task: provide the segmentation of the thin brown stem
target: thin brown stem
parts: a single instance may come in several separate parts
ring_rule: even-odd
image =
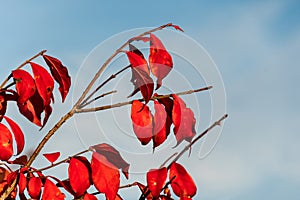
[[[94,102],[94,101],[98,101],[97,100],[106,96],[117,92],[116,90],[112,90],[114,91],[107,92],[100,95],[94,98],[89,101],[86,102],[79,107],[84,107]]]
[[[17,67],[16,69],[20,69],[27,64],[36,58],[44,54],[47,50],[44,50],[40,52],[30,58],[22,63],[22,64]],[[0,86],[0,89],[2,89],[12,76],[11,77],[11,73],[3,82]]]
[[[120,107],[127,105],[132,104],[133,101],[126,101],[128,102],[123,102],[107,105],[97,107],[93,108],[79,109],[76,110],[76,113],[85,113],[98,111],[105,110],[113,108]],[[194,90],[190,90],[182,92],[174,93],[179,96],[181,95],[185,95],[194,93],[211,89],[212,87],[213,86],[210,86],[206,87]],[[173,95],[171,94],[166,94],[168,95],[164,95],[154,96],[150,99],[152,100],[159,99],[171,97]],[[144,101],[144,99],[139,99],[140,101]]]
[[[74,156],[69,156],[69,157],[62,160],[58,162],[54,163],[49,166],[35,170],[31,171],[32,172],[38,172],[47,170],[52,168],[61,164],[66,163],[72,158],[88,152],[90,151],[88,150],[84,150],[80,152],[73,155]]]
[[[131,65],[129,65],[125,67],[119,71],[117,73],[113,74],[101,84],[92,92],[91,93],[91,94],[87,96],[85,100],[80,104],[80,108],[86,107],[85,106],[90,103],[87,103],[87,102],[94,94],[104,86],[113,79],[117,77],[117,75],[118,75],[127,69],[130,68]]]
[[[223,115],[220,119],[216,121],[210,126],[205,130],[198,136],[189,144],[180,152],[179,153],[172,161],[167,167],[169,169],[171,167],[172,163],[176,162],[179,158],[181,158],[182,155],[187,151],[197,142],[202,138],[211,130],[215,127],[222,124],[220,123],[229,116],[227,115],[229,114],[224,114],[226,115]]]

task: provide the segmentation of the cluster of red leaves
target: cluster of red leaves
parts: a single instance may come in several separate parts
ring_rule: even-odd
[[[8,129],[4,124],[0,123],[0,160],[6,161],[12,157],[13,153],[13,138],[11,133],[12,131],[17,148],[16,155],[20,154],[24,147],[24,134],[18,125],[11,119],[5,116],[7,108],[7,101],[14,101],[17,103],[20,113],[23,115],[33,123],[41,127],[45,125],[52,112],[51,101],[54,101],[53,95],[54,81],[55,79],[59,84],[59,89],[62,97],[62,101],[64,101],[69,90],[71,82],[71,80],[66,67],[57,59],[47,55],[43,55],[43,57],[50,69],[51,75],[44,67],[32,62],[29,63],[32,70],[33,76],[28,72],[22,69],[13,70],[10,77],[13,77],[15,85],[15,90],[7,89],[0,89],[0,122],[4,118],[8,124],[11,130]],[[44,117],[42,121],[42,115],[44,112]]]
[[[146,176],[147,182],[147,187],[143,185],[139,184],[139,188],[140,188],[142,192],[144,197],[148,200],[152,199],[163,200],[172,200],[170,190],[168,187],[169,183],[172,189],[176,196],[180,197],[180,199],[185,200],[191,199],[196,193],[197,189],[195,184],[192,178],[183,166],[175,162],[171,164],[169,170],[165,167],[158,169],[152,169],[148,171]],[[169,177],[169,181],[167,183],[167,177]],[[168,174],[169,171],[169,176]]]
[[[74,196],[75,199],[97,199],[95,195],[88,193],[88,189],[93,185],[100,193],[105,194],[107,200],[113,200],[122,199],[118,193],[120,185],[120,169],[126,178],[128,177],[129,164],[123,159],[118,151],[110,145],[103,143],[90,147],[90,149],[93,153],[90,162],[86,157],[80,156],[76,156],[69,159],[68,164],[68,179],[62,181],[56,177],[43,175],[43,173],[33,168],[23,167],[19,170],[12,172],[7,171],[5,168],[0,168],[0,186],[4,189],[0,189],[0,195],[13,180],[17,179],[18,195],[21,200],[26,199],[28,194],[33,199],[40,199],[44,200],[49,199],[54,199],[56,200],[65,199],[65,194],[60,190],[62,188],[69,193]],[[57,152],[44,154],[45,158],[53,164],[58,159],[60,154]],[[13,200],[16,196],[16,192],[11,195],[15,195],[12,198]]]
[[[131,82],[134,84],[135,88],[130,97],[140,91],[145,100],[145,104],[137,100],[132,101],[131,116],[134,131],[137,137],[144,146],[153,140],[153,148],[157,147],[165,141],[169,134],[171,125],[174,124],[174,132],[178,144],[185,140],[190,142],[196,133],[195,132],[195,120],[194,115],[191,109],[187,108],[183,100],[176,95],[172,95],[172,98],[161,98],[157,100],[153,100],[155,113],[153,116],[147,104],[150,100],[153,94],[154,88],[154,84],[150,74],[150,70],[157,79],[157,84],[156,89],[160,88],[162,84],[162,80],[169,74],[173,66],[172,58],[161,41],[154,34],[150,34],[150,38],[143,38],[143,41],[150,41],[149,65],[144,57],[143,53],[131,44],[129,44],[129,49],[126,53],[130,63],[132,71],[132,77]],[[155,94],[153,95],[157,96],[159,95]]]

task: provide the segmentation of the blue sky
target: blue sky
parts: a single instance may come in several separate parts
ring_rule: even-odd
[[[226,122],[219,142],[211,154],[204,159],[195,161],[183,160],[194,175],[199,186],[199,190],[196,199],[211,200],[220,199],[224,200],[255,199],[286,199],[295,200],[300,198],[300,171],[299,148],[300,137],[298,132],[300,95],[298,87],[299,83],[300,45],[300,3],[296,1],[192,1],[153,1],[149,2],[135,1],[75,1],[32,2],[12,1],[2,3],[0,10],[0,23],[1,37],[0,60],[1,78],[5,77],[11,69],[42,49],[47,49],[51,55],[59,57],[70,69],[70,73],[75,77],[84,59],[95,46],[114,34],[134,28],[155,26],[170,22],[180,25],[188,36],[192,37],[206,49],[217,65],[224,81],[227,97],[227,110],[230,116]],[[71,135],[72,139],[65,153],[67,155],[80,149],[81,142],[73,136],[74,123],[70,122],[64,128],[60,134]],[[46,132],[36,133],[38,129],[20,118],[20,123],[27,127],[29,146],[36,143]],[[66,145],[58,135],[46,148],[51,152]],[[46,128],[55,122],[54,117],[67,111],[70,105],[64,107],[58,103],[55,108],[59,114],[53,116]],[[71,103],[70,98],[67,103]]]

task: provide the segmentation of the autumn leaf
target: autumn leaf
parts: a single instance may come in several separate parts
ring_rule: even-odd
[[[196,120],[195,120],[193,111],[189,108],[187,108],[185,103],[181,98],[174,94],[172,96],[174,101],[172,113],[172,118],[174,126],[174,133],[176,137],[177,142],[177,146],[178,145],[184,140],[191,142],[192,138],[196,135],[195,126]]]
[[[2,120],[4,115],[5,115],[7,108],[7,101],[5,97],[5,93],[4,92],[2,93],[1,91],[0,96],[0,123]]]
[[[0,123],[0,160],[5,161],[7,161],[13,154],[13,142],[12,135],[10,131],[4,124]]]
[[[131,112],[131,117],[134,131],[141,144],[144,145],[148,144],[151,140],[153,135],[153,117],[150,111],[148,106],[137,100],[132,101]]]
[[[156,169],[151,170],[147,172],[147,185],[150,190],[152,195],[153,195],[154,199],[159,197],[160,194],[165,184],[165,183],[167,176],[167,169],[165,166],[164,168]]]
[[[19,96],[18,101],[18,103],[22,105],[23,104],[31,97],[35,94],[36,90],[36,86],[34,80],[30,74],[26,71],[21,69],[16,70],[12,71],[12,75],[16,84],[16,90]]]
[[[18,157],[11,161],[6,161],[10,164],[25,165],[26,164],[28,159],[26,155],[21,155],[23,156]]]
[[[152,74],[157,78],[157,85],[156,89],[160,88],[162,84],[162,80],[166,77],[173,67],[173,63],[171,55],[168,53],[163,44],[154,34],[150,34],[150,48],[149,63]]]
[[[17,123],[16,123],[11,119],[5,116],[4,117],[5,119],[9,125],[12,131],[13,132],[17,147],[17,155],[21,153],[23,150],[25,142],[24,135],[21,129]]]
[[[91,149],[102,155],[111,163],[116,167],[123,170],[122,171],[123,173],[126,177],[128,180],[128,172],[130,164],[129,164],[122,158],[120,154],[115,148],[108,144],[104,143],[96,145],[90,147],[90,149]]]
[[[30,63],[34,76],[35,83],[38,91],[40,95],[43,100],[45,106],[50,104],[51,102],[52,93],[54,86],[54,81],[52,77],[45,68],[35,63],[31,62]]]
[[[86,193],[84,196],[83,200],[97,200],[97,199],[94,195]]]
[[[183,166],[177,163],[172,163],[172,164],[169,171],[169,179],[172,180],[171,185],[172,188],[174,193],[181,199],[191,199],[196,193],[197,189],[195,184],[192,178]]]
[[[38,199],[40,196],[42,186],[42,182],[40,178],[41,177],[31,177],[29,180],[27,187],[28,192],[31,198],[36,199]]]
[[[96,152],[93,152],[92,157],[91,165],[92,171],[92,179],[95,186],[98,191],[105,194],[107,200],[115,200],[120,184],[120,175],[119,170],[102,155]]]
[[[23,173],[19,173],[19,178],[18,183],[19,189],[19,193],[23,194],[25,189],[26,189],[27,184],[27,180],[24,174]]]
[[[171,26],[177,30],[182,31],[180,32],[184,32],[184,31],[180,26],[172,24],[169,25]]]
[[[173,104],[173,100],[171,98],[167,97],[168,98],[159,98],[158,101],[160,103],[163,105],[164,105],[165,110],[167,114],[166,125],[166,134],[168,135],[170,132],[171,126],[173,122],[172,121],[172,116]],[[158,94],[157,96],[159,96]]]
[[[54,152],[52,153],[46,153],[42,155],[50,162],[53,163],[59,158],[60,154],[60,152]]]
[[[153,142],[153,149],[155,148],[161,144],[165,141],[169,133],[168,131],[167,133],[167,114],[165,109],[164,106],[157,101],[155,99],[154,104],[155,113],[154,116],[154,123]]]
[[[56,58],[47,55],[43,55],[43,57],[50,69],[50,71],[56,82],[59,83],[59,90],[61,94],[62,100],[63,103],[69,91],[69,89],[71,85],[71,77],[69,76],[67,68],[61,63],[61,61]]]
[[[78,159],[73,157],[70,161],[68,171],[70,183],[71,186],[76,195],[76,197],[79,197],[83,195],[90,186],[90,174],[89,170],[83,162],[82,162]]]
[[[127,51],[126,53],[128,58],[131,65],[132,73],[132,78],[131,80],[135,87],[134,91],[133,92],[129,97],[135,94],[137,90],[140,90],[144,99],[147,104],[152,96],[154,87],[154,86],[152,78],[150,77],[150,73],[147,62],[144,58],[145,57],[141,56],[136,50],[134,51]]]
[[[38,93],[39,92],[35,92],[34,96],[31,97],[23,104],[18,103],[19,110],[22,115],[23,115],[30,121],[38,126],[42,126],[41,119],[41,115],[44,110],[43,100]],[[44,123],[45,125],[45,122]]]
[[[47,178],[45,182],[44,187],[42,198],[42,200],[61,200],[65,199],[65,196],[54,183]]]

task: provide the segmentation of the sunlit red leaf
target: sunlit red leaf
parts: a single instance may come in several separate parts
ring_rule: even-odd
[[[51,73],[55,80],[55,81],[59,83],[59,90],[61,94],[62,98],[62,101],[63,103],[69,91],[69,89],[71,85],[71,77],[69,76],[67,68],[61,63],[61,61],[56,58],[47,55],[43,55],[43,57],[50,69]]]
[[[169,178],[170,180],[173,179],[171,183],[171,188],[172,186],[173,191],[176,195],[182,199],[188,199],[193,197],[196,193],[197,189],[195,184],[192,178],[183,166],[177,163],[172,163],[172,164],[169,171]]]
[[[153,117],[150,111],[148,106],[137,100],[132,101],[131,113],[131,117],[133,126],[133,129],[137,137],[143,145],[144,145],[148,144],[151,140],[153,135]]]
[[[147,172],[147,185],[151,192],[154,198],[158,198],[165,184],[165,183],[167,176],[167,169],[165,166],[164,168],[151,170]]]
[[[155,113],[154,118],[154,123],[153,142],[153,148],[157,147],[165,141],[169,133],[168,131],[167,133],[167,114],[164,106],[157,101],[155,99],[154,104]]]
[[[174,102],[172,113],[172,118],[174,126],[174,133],[176,137],[177,143],[177,145],[181,143],[184,140],[191,142],[192,138],[196,135],[195,126],[196,120],[195,120],[193,111],[189,108],[187,108],[185,103],[181,98],[174,94],[172,95]]]
[[[0,96],[0,121],[1,123],[2,119],[6,112],[7,108],[7,101],[5,97],[5,93],[4,92],[2,93],[1,91]]]
[[[94,195],[86,193],[84,196],[83,200],[97,200],[97,199]]]
[[[7,161],[13,154],[13,142],[12,135],[8,128],[4,125],[1,122],[0,124],[0,160],[5,161]]]
[[[40,95],[43,100],[45,106],[50,104],[52,95],[52,93],[54,86],[54,81],[52,77],[45,68],[35,63],[31,62],[30,63],[34,76],[35,83],[38,91]]]
[[[18,184],[19,188],[19,193],[22,193],[20,194],[24,193],[24,191],[27,185],[27,180],[24,174],[22,173],[20,173],[19,176]]]
[[[47,178],[44,185],[44,188],[42,196],[42,200],[61,200],[65,199],[65,196],[54,183]]]
[[[31,198],[36,199],[38,199],[39,198],[41,193],[42,183],[41,179],[38,177],[31,177],[29,180],[27,187],[28,192]]]
[[[82,162],[78,159],[73,157],[70,161],[68,171],[70,183],[71,186],[76,195],[76,197],[82,196],[86,191],[89,187],[91,183],[90,182],[90,174],[89,170],[83,162]]]
[[[98,153],[102,155],[111,163],[116,167],[120,169],[122,169],[122,171],[128,180],[128,172],[130,164],[129,164],[124,160],[120,154],[115,148],[108,144],[104,143],[96,145],[89,147]]]
[[[16,123],[11,119],[5,116],[4,117],[5,119],[9,125],[12,131],[13,132],[17,147],[17,155],[21,153],[23,150],[25,142],[24,135],[21,129],[17,123]]]
[[[102,155],[96,152],[93,152],[91,164],[92,172],[92,176],[93,182],[95,186],[98,191],[105,194],[107,200],[115,200],[119,188],[120,182],[120,174],[118,168],[117,168],[112,164]]]
[[[60,152],[54,152],[52,153],[46,153],[42,155],[50,162],[53,163],[59,158],[60,154]]]
[[[135,87],[134,92],[129,96],[132,96],[138,88],[141,91],[142,95],[145,100],[146,104],[150,99],[152,97],[154,86],[152,78],[151,79],[150,74],[147,62],[144,58],[144,57],[138,54],[141,54],[136,52],[136,50],[134,51],[130,51],[126,52],[128,58],[131,65],[132,73],[132,78],[131,80]]]
[[[166,126],[166,130],[167,136],[170,132],[171,126],[173,122],[172,121],[172,115],[173,105],[173,101],[172,99],[168,97],[169,98],[160,98],[159,97],[158,102],[164,105],[166,113],[167,113]]]
[[[19,104],[24,104],[29,98],[33,96],[36,90],[36,86],[34,80],[30,74],[26,71],[21,69],[16,70],[12,71],[12,75],[15,81],[16,85],[16,89],[19,96],[18,101]]]
[[[163,44],[154,34],[150,34],[150,48],[149,63],[152,74],[157,78],[157,85],[156,89],[160,88],[162,84],[162,80],[166,77],[171,70],[173,66],[172,56],[168,53]]]

